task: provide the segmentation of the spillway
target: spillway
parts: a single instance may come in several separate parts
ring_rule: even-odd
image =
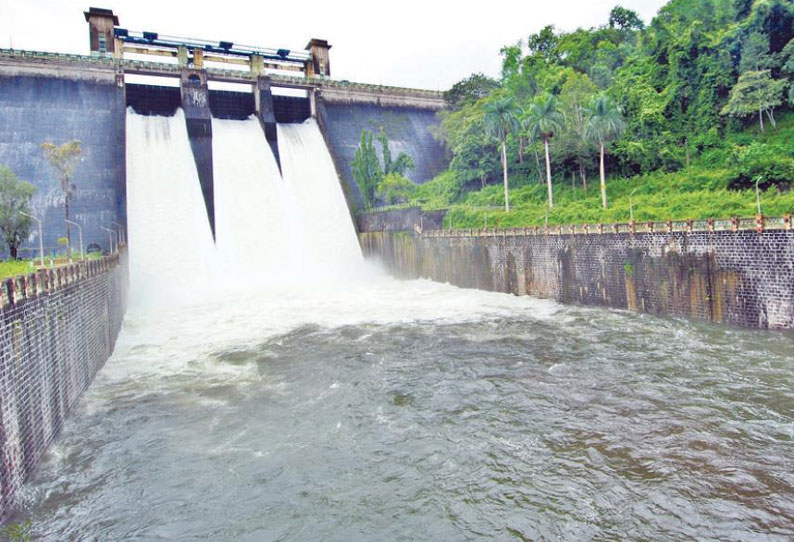
[[[243,281],[249,288],[266,281],[275,282],[285,276],[291,266],[291,258],[286,257],[292,250],[287,239],[283,234],[286,228],[285,208],[281,203],[287,190],[259,123],[254,117],[244,121],[213,119],[213,157],[214,169],[217,255],[223,275],[237,281]]]
[[[211,279],[216,261],[216,253],[187,133],[184,116],[181,109],[172,117],[138,115],[129,109],[126,117],[127,145],[127,194],[131,291],[136,292],[138,300],[144,297],[165,301],[200,288]]]

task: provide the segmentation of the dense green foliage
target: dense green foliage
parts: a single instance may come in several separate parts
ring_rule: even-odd
[[[789,0],[671,0],[646,27],[633,11],[617,6],[604,26],[561,33],[549,25],[523,42],[501,48],[502,70],[499,82],[477,74],[456,84],[446,95],[450,107],[441,114],[441,137],[453,155],[449,171],[416,190],[410,201],[429,207],[453,206],[452,218],[466,222],[476,206],[505,206],[507,192],[490,185],[502,182],[502,142],[509,176],[511,212],[488,211],[492,222],[538,224],[547,219],[553,223],[621,220],[628,218],[628,193],[636,189],[635,199],[646,218],[661,219],[754,214],[753,198],[746,195],[757,179],[765,189],[766,214],[790,212],[794,174],[794,116],[789,112],[794,105],[794,4]],[[520,125],[497,131],[488,113],[509,102]],[[602,156],[604,177],[613,176],[602,195],[588,186],[587,180],[598,174]],[[608,191],[610,208],[605,209]]]
[[[382,165],[376,149],[373,143],[373,133],[362,129],[360,145],[356,151],[354,160],[351,164],[352,174],[358,185],[366,206],[370,206],[378,202],[378,197],[388,193],[387,199],[380,199],[385,203],[396,203],[396,201],[390,201],[396,180],[403,178],[408,171],[414,168],[414,163],[411,157],[401,151],[394,160],[390,150],[387,136],[383,131],[376,136],[381,148]],[[403,190],[401,195],[407,197],[410,192]],[[386,181],[388,185],[382,188],[381,184]]]
[[[12,260],[16,259],[18,247],[27,239],[31,228],[31,218],[20,213],[30,213],[29,202],[35,191],[35,186],[20,179],[7,166],[0,166],[0,233],[9,249]]]

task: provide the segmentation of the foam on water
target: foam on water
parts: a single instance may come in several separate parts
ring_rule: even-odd
[[[130,238],[133,279],[131,297],[135,300],[118,343],[118,354],[105,371],[157,374],[201,370],[194,362],[204,352],[232,345],[248,344],[308,324],[330,327],[366,323],[390,324],[415,321],[457,322],[529,311],[542,315],[555,312],[557,305],[485,292],[467,291],[427,281],[396,281],[363,259],[329,151],[315,121],[277,126],[283,178],[257,120],[212,120],[216,239],[213,245],[181,110],[175,118],[149,117],[128,113],[128,170],[130,174]]]

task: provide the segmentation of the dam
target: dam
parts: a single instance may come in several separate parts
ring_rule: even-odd
[[[334,84],[322,79],[309,97],[272,98],[273,110],[260,106],[277,79],[248,78],[252,93],[211,90],[212,71],[180,74],[178,87],[120,86],[110,57],[62,59],[40,65],[15,53],[3,57],[2,69],[26,73],[0,80],[7,87],[60,100],[101,100],[93,130],[123,134],[122,152],[97,138],[96,153],[114,167],[98,173],[95,195],[84,195],[81,217],[100,226],[111,215],[124,221],[128,236],[129,302],[112,355],[70,414],[58,438],[17,493],[10,524],[26,524],[35,540],[410,540],[787,539],[794,535],[794,483],[787,467],[793,462],[791,334],[735,328],[458,287],[425,279],[397,280],[364,256],[351,212],[358,196],[339,165],[357,129],[379,115],[404,127],[405,147],[427,155],[427,172],[443,161],[421,141],[434,109],[388,101],[412,99],[394,89],[346,89],[346,102],[321,97]],[[113,79],[70,81],[57,93],[32,84],[33,71],[81,64],[88,73],[101,61],[113,67]],[[0,441],[7,448],[11,416],[0,417]],[[14,359],[4,349],[4,371],[14,367]],[[124,180],[118,192],[107,178]]]

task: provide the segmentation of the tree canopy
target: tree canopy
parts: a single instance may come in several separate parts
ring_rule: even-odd
[[[31,218],[20,213],[30,213],[29,204],[31,198],[35,192],[34,186],[18,178],[7,166],[0,166],[0,231],[9,249],[11,258],[16,259],[19,246],[28,238],[31,227]]]

